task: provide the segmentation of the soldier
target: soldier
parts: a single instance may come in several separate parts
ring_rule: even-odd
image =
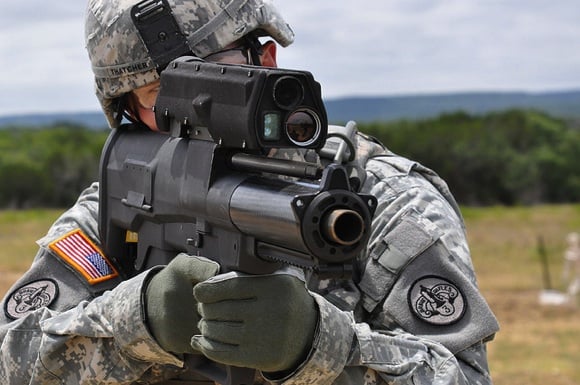
[[[396,155],[360,132],[355,137],[356,157],[350,166],[361,172],[361,192],[374,194],[379,200],[368,248],[358,262],[354,279],[310,279],[307,284],[292,274],[253,276],[218,275],[219,265],[207,259],[180,254],[169,263],[130,277],[101,251],[97,225],[98,183],[83,192],[74,206],[63,214],[38,242],[40,249],[30,269],[21,277],[2,301],[0,383],[5,384],[202,384],[213,379],[196,364],[206,359],[232,367],[256,368],[254,383],[319,384],[491,384],[485,348],[498,329],[497,322],[477,287],[461,214],[445,183],[435,173],[417,163]],[[265,0],[166,0],[138,2],[134,0],[89,0],[86,21],[86,42],[95,77],[97,96],[111,127],[120,127],[123,115],[136,127],[156,128],[151,109],[158,94],[159,73],[170,60],[182,55],[195,55],[208,61],[276,66],[276,44],[270,41],[263,43],[257,38],[269,36],[282,46],[291,44],[295,35],[270,2]],[[174,26],[179,45],[170,55],[156,50],[141,22],[158,12]]]

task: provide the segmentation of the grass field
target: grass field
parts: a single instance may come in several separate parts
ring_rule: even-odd
[[[489,358],[495,385],[580,385],[580,302],[567,306],[539,306],[539,293],[544,289],[543,273],[538,250],[538,242],[541,237],[548,257],[552,284],[555,289],[564,289],[564,283],[560,279],[566,235],[572,231],[580,231],[580,205],[561,205],[521,208],[464,208],[464,212],[474,261],[481,290],[499,319],[502,329],[489,346]],[[34,241],[44,234],[59,212],[54,210],[16,211],[0,211],[0,292],[4,293],[22,272],[29,266],[37,250]]]

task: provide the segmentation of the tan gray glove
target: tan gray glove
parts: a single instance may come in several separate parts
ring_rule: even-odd
[[[199,333],[197,326],[200,318],[197,312],[197,302],[193,295],[193,286],[217,274],[220,268],[219,264],[206,258],[190,256],[182,253],[177,256],[164,268],[153,276],[150,280],[146,290],[145,301],[145,309],[148,325],[152,334],[164,350],[175,353],[197,353],[190,344],[192,336]]]
[[[194,293],[202,319],[198,325],[202,335],[196,335],[192,340],[192,345],[210,359],[227,365],[258,369],[265,372],[291,371],[300,365],[308,355],[312,345],[318,318],[318,311],[314,299],[309,293],[303,281],[293,275],[285,274],[276,274],[255,276],[229,273],[209,279],[195,286]]]

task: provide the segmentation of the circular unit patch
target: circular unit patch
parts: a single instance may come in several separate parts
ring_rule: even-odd
[[[49,306],[58,296],[58,288],[55,282],[49,279],[43,279],[31,282],[30,282],[13,291],[9,297],[5,304],[5,314],[12,319],[17,319],[23,317],[32,312],[43,307]]]
[[[425,322],[437,325],[448,325],[458,321],[465,314],[466,303],[463,295],[456,285],[445,279],[437,276],[426,276],[415,281],[408,293],[409,306],[417,317]]]

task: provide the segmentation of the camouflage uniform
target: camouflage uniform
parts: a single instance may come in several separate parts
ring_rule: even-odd
[[[361,190],[376,195],[379,203],[367,252],[360,260],[354,280],[311,280],[308,285],[320,308],[318,330],[308,359],[293,373],[285,378],[256,377],[256,383],[273,382],[288,384],[491,384],[487,363],[485,343],[492,338],[499,326],[478,290],[460,213],[444,182],[431,171],[416,163],[395,155],[365,137],[358,135],[355,168],[364,167],[364,182]],[[39,242],[40,249],[30,269],[14,286],[3,300],[0,382],[5,385],[38,384],[170,384],[201,383],[202,378],[191,376],[193,382],[165,381],[176,378],[187,378],[185,359],[163,351],[150,334],[143,319],[142,302],[143,284],[150,272],[145,271],[135,277],[122,281],[110,261],[98,253],[99,239],[97,227],[98,185],[94,184],[80,196],[77,203],[60,218]],[[74,229],[81,229],[83,235],[97,250],[97,259],[105,263],[99,280],[88,278],[83,270],[57,252],[58,239],[66,240]]]

